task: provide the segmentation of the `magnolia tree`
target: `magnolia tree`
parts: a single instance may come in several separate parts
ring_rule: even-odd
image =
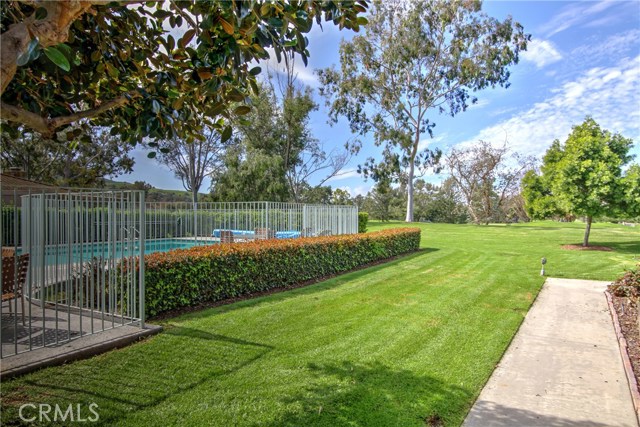
[[[306,64],[308,54],[306,32],[324,20],[357,31],[367,20],[359,15],[366,12],[367,2],[363,0],[344,2],[305,1],[301,2],[273,1],[161,1],[157,2],[98,0],[16,0],[0,2],[0,96],[0,117],[6,132],[22,124],[48,138],[69,124],[88,120],[97,125],[107,125],[125,141],[140,141],[145,137],[167,139],[204,140],[203,129],[208,126],[220,132],[223,141],[230,137],[232,130],[225,119],[246,114],[250,108],[243,104],[250,94],[257,91],[256,76],[262,70],[254,64],[269,57],[267,49],[271,48],[279,61],[284,53],[298,54]]]
[[[327,98],[333,123],[342,115],[348,119],[352,132],[359,134],[373,133],[376,145],[385,145],[383,162],[369,159],[360,170],[375,180],[398,180],[406,174],[407,221],[413,221],[413,194],[416,171],[433,165],[440,158],[437,151],[421,150],[422,142],[434,129],[433,115],[437,112],[455,116],[477,100],[471,93],[488,87],[508,86],[509,66],[518,62],[519,53],[526,48],[530,36],[524,33],[521,25],[509,18],[501,22],[482,13],[480,1],[453,0],[379,1],[374,2],[364,34],[340,45],[340,69],[330,68],[319,71],[322,92]]]

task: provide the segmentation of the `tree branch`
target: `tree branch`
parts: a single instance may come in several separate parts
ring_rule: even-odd
[[[93,12],[92,5],[104,5],[114,2],[121,4],[141,3],[141,0],[126,0],[122,1],[102,0],[17,0],[23,3],[31,5],[35,8],[41,7],[48,11],[44,19],[36,19],[36,11],[21,22],[10,25],[6,31],[1,34],[0,41],[0,96],[5,91],[17,71],[17,59],[24,53],[32,39],[36,38],[40,46],[44,48],[56,45],[67,41],[69,36],[69,30],[72,24],[84,14]]]
[[[112,109],[125,105],[128,101],[127,97],[122,96],[103,103],[96,108],[82,111],[65,116],[62,116],[49,119],[40,115],[0,101],[0,119],[11,121],[26,125],[46,137],[51,137],[56,130],[62,126],[73,123],[82,119],[96,117]]]

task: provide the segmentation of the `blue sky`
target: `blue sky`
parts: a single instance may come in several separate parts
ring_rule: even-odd
[[[532,42],[518,64],[511,68],[511,86],[507,89],[489,89],[477,93],[478,103],[453,118],[433,112],[430,120],[435,121],[434,138],[424,140],[424,146],[441,148],[444,152],[452,147],[482,139],[500,146],[506,139],[509,148],[522,154],[541,156],[554,139],[565,140],[572,126],[581,122],[589,114],[602,126],[634,140],[633,153],[640,157],[640,41],[640,1],[584,1],[576,2],[536,1],[489,1],[484,3],[483,10],[492,16],[502,19],[511,14],[532,36]],[[341,31],[327,22],[322,30],[316,26],[309,35],[311,57],[308,68],[298,67],[298,80],[314,88],[318,86],[313,70],[333,65],[339,66],[338,52],[340,40],[353,37],[349,31]],[[138,147],[135,152],[136,163],[133,173],[116,178],[125,181],[144,180],[159,188],[183,189],[181,184],[168,169],[147,157],[144,150]],[[370,136],[363,139],[364,145],[359,155],[351,160],[341,175],[327,182],[334,187],[346,189],[354,195],[367,192],[374,183],[359,176],[355,169],[369,156],[377,156],[380,150],[374,146]],[[351,136],[345,120],[332,127],[327,122],[327,112],[322,98],[315,94],[321,108],[311,116],[311,124],[315,137],[321,141],[327,150],[341,146]],[[432,183],[441,182],[445,174],[423,177]],[[208,192],[208,186],[200,191]]]

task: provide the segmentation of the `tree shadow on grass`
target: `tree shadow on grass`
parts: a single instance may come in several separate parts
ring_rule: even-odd
[[[275,348],[274,346],[246,340],[230,337],[224,335],[212,333],[198,329],[179,326],[172,326],[164,332],[170,335],[216,341],[229,343],[246,346],[262,347],[271,350]]]
[[[140,344],[135,351],[114,351],[87,361],[77,362],[72,365],[49,369],[18,380],[17,386],[3,391],[1,425],[20,425],[18,407],[25,403],[43,403],[65,407],[69,405],[96,403],[99,407],[100,425],[122,425],[125,417],[160,405],[172,397],[185,393],[205,383],[214,383],[216,379],[237,371],[253,363],[273,350],[274,346],[190,328],[172,327],[154,338],[155,346]]]
[[[317,283],[307,285],[302,287],[289,289],[283,289],[268,295],[251,297],[250,295],[244,300],[209,308],[205,307],[199,310],[165,320],[169,322],[178,322],[186,320],[199,319],[211,316],[214,313],[223,313],[246,307],[255,307],[265,303],[272,303],[287,300],[302,295],[309,295],[333,289],[343,284],[348,281],[374,276],[383,269],[397,265],[401,263],[417,260],[427,256],[431,253],[438,251],[438,248],[422,248],[417,251],[408,255],[401,256],[393,260],[369,267],[349,272],[342,273]]]
[[[611,248],[614,252],[626,254],[640,254],[640,240],[636,241],[622,241],[609,242],[593,240],[589,242],[589,246],[602,246]],[[575,244],[581,245],[581,242]]]
[[[544,415],[528,410],[519,408],[515,408],[487,401],[479,401],[475,405],[467,417],[466,422],[471,426],[482,426],[507,427],[518,426],[541,427],[604,427],[611,424],[604,424],[599,422],[584,420],[569,419],[550,415]]]
[[[459,424],[472,399],[472,392],[466,388],[444,382],[433,377],[417,374],[413,371],[392,368],[379,362],[367,363],[354,363],[345,361],[341,363],[311,364],[307,366],[314,376],[312,385],[300,390],[298,394],[284,398],[282,402],[293,409],[275,419],[254,424],[262,426],[329,426],[334,427],[349,426],[440,425]]]

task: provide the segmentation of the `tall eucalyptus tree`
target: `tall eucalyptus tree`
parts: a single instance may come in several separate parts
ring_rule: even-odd
[[[471,93],[489,87],[508,86],[509,66],[518,62],[519,53],[526,48],[530,36],[524,33],[522,26],[509,17],[502,22],[481,12],[481,2],[464,0],[441,1],[437,0],[389,1],[376,0],[373,5],[364,34],[342,43],[340,50],[340,69],[331,68],[320,70],[321,92],[327,97],[331,121],[336,122],[340,116],[347,117],[353,133],[362,134],[373,132],[376,145],[385,145],[383,161],[378,163],[370,158],[360,169],[365,175],[377,180],[390,178],[396,181],[405,173],[407,177],[407,202],[406,221],[413,221],[413,193],[415,173],[439,161],[440,151],[423,149],[425,134],[433,135],[433,115],[437,112],[455,116],[477,100]]]

